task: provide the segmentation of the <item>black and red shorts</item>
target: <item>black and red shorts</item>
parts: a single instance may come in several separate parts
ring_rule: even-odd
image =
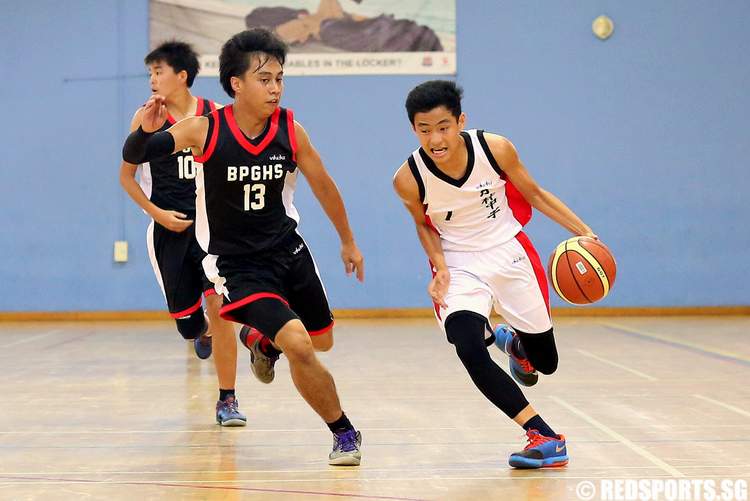
[[[207,275],[213,280],[217,292],[224,295],[224,305],[220,311],[222,318],[254,327],[272,339],[289,320],[300,319],[311,336],[324,334],[333,327],[333,318],[324,288],[314,261],[306,243],[296,232],[292,232],[285,240],[272,251],[257,255],[208,256],[204,263]]]
[[[150,260],[157,280],[165,298],[171,316],[176,319],[190,315],[201,307],[203,293],[207,296],[214,293],[213,285],[206,276],[203,270],[202,261],[206,254],[201,249],[195,237],[193,224],[182,232],[174,232],[167,229],[156,222],[152,221],[147,230],[147,244]]]

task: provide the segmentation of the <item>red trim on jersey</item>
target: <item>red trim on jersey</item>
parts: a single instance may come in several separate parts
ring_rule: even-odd
[[[274,293],[266,292],[262,292],[253,294],[242,299],[231,303],[222,307],[219,312],[221,317],[229,320],[233,320],[231,317],[225,318],[232,311],[245,305],[261,299],[268,298],[276,299],[289,306],[288,302],[282,297]]]
[[[280,113],[278,106],[270,118],[271,121],[269,129],[266,135],[260,143],[256,146],[249,142],[237,124],[233,114],[233,106],[231,105],[223,108],[226,120],[234,137],[243,148],[250,153],[255,156],[259,155],[270,143],[274,138],[277,132]]]
[[[550,313],[549,290],[544,266],[543,265],[536,250],[528,237],[523,232],[519,232],[515,237],[524,249],[528,257],[533,269],[547,308],[548,313]]]
[[[296,164],[296,156],[297,148],[296,135],[294,121],[293,112],[291,109],[287,109],[287,117],[288,133],[291,147],[292,151],[292,159]]]
[[[532,208],[529,203],[506,176],[500,176],[506,181],[505,189],[507,200],[514,217],[523,227],[531,220],[532,214]]]
[[[210,288],[204,291],[204,297],[206,297],[206,298],[212,295],[216,295],[217,294],[215,288]]]
[[[172,125],[173,125],[177,122],[176,121],[168,111],[167,116],[167,121]]]
[[[216,111],[216,106],[214,102],[210,100],[207,100],[207,101],[209,104],[210,111],[212,112]]]
[[[201,306],[202,301],[202,297],[199,297],[196,304],[186,309],[179,312],[173,313],[170,312],[170,316],[175,319],[190,315],[191,314],[198,310]]]
[[[334,326],[335,321],[332,321],[328,326],[322,329],[315,331],[309,331],[308,333],[310,337],[322,335],[330,331]]]
[[[439,230],[435,227],[431,220],[431,219],[427,214],[427,210],[428,206],[427,204],[423,204],[422,208],[427,226],[433,230],[437,235],[441,235],[440,234]]]
[[[220,124],[220,119],[217,112],[213,112],[210,114],[214,116],[214,123],[213,128],[209,142],[208,146],[201,156],[194,156],[194,161],[200,163],[204,163],[210,158],[214,151],[217,141]]]

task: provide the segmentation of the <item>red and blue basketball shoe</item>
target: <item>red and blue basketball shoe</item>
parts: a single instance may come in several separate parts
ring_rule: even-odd
[[[510,455],[509,460],[509,465],[515,468],[527,469],[531,469],[555,467],[561,467],[568,464],[568,458],[565,438],[562,434],[555,437],[548,437],[541,435],[536,429],[531,429],[526,432],[528,443],[524,450]]]
[[[509,356],[511,376],[521,385],[529,387],[535,385],[538,381],[538,374],[526,357],[521,344],[517,339],[518,335],[511,327],[505,324],[498,324],[494,330],[495,339],[494,343],[498,348]]]

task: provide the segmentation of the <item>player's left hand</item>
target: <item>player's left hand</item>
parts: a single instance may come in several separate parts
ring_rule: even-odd
[[[164,97],[159,95],[152,95],[143,107],[143,112],[141,118],[141,127],[144,132],[151,133],[158,131],[163,125],[167,119],[168,111],[167,113],[166,101]]]
[[[428,286],[428,292],[433,302],[443,308],[448,308],[448,306],[444,299],[449,287],[450,281],[450,274],[448,270],[436,270],[433,278]]]
[[[355,271],[357,279],[362,283],[364,280],[364,259],[355,242],[353,241],[350,243],[346,243],[342,244],[341,253],[341,257],[345,267],[345,271],[348,276]]]

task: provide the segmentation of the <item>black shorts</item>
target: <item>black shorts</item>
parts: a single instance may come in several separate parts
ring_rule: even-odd
[[[300,319],[311,337],[329,332],[334,322],[325,291],[312,256],[305,242],[296,232],[292,232],[273,252],[250,256],[209,256],[205,263],[207,275],[213,279],[217,292],[224,295],[224,305],[220,312],[222,318],[254,327],[272,339],[289,320]]]
[[[202,265],[202,261],[206,254],[200,247],[195,237],[194,224],[182,232],[173,232],[152,221],[147,230],[147,242],[148,252],[155,275],[164,295],[171,316],[176,319],[189,315],[201,308],[203,293],[207,296],[214,293],[213,285],[205,275]]]

